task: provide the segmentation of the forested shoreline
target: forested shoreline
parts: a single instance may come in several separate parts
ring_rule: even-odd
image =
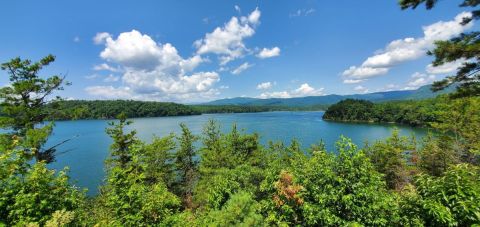
[[[301,107],[271,106],[252,106],[230,105],[192,105],[180,104],[169,102],[139,101],[129,100],[58,100],[47,104],[48,120],[68,120],[91,119],[113,119],[122,112],[129,118],[152,117],[179,116],[183,116],[218,113],[248,113],[278,111],[311,111],[326,110],[326,105],[320,105]]]
[[[469,97],[453,99],[445,94],[432,99],[419,100],[394,101],[379,103],[375,103],[364,100],[349,99],[341,101],[338,103],[330,106],[325,112],[322,119],[326,120],[348,122],[364,122],[393,123],[404,124],[412,126],[429,127],[437,123],[444,121],[451,116],[452,111],[456,111],[467,116],[475,115],[480,107],[480,99],[477,97]]]

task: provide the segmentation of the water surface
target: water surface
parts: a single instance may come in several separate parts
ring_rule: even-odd
[[[425,136],[427,129],[413,128],[407,126],[388,124],[368,124],[331,122],[322,120],[323,112],[267,112],[261,113],[215,114],[208,114],[193,116],[146,118],[134,118],[131,128],[137,130],[138,137],[145,141],[151,141],[154,135],[159,136],[165,136],[171,133],[180,133],[179,123],[183,122],[191,129],[194,134],[200,134],[203,126],[209,119],[215,119],[221,124],[223,133],[229,131],[232,124],[236,123],[238,128],[250,133],[257,132],[260,136],[261,141],[264,145],[269,141],[282,141],[288,144],[293,139],[298,139],[305,148],[323,139],[329,151],[333,150],[335,142],[342,135],[349,137],[358,145],[362,145],[366,140],[371,141],[383,139],[389,136],[395,127],[400,129],[402,135],[415,135],[419,137]],[[57,161],[50,166],[59,169],[69,165],[71,178],[75,181],[77,186],[88,189],[90,195],[95,194],[104,176],[104,161],[108,154],[108,150],[111,140],[105,132],[105,128],[108,127],[108,120],[79,120],[56,122],[54,134],[47,143],[51,145],[69,138],[75,138],[58,148],[62,154],[57,156]]]

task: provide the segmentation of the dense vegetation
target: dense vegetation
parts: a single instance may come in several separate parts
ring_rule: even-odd
[[[374,103],[364,100],[358,100],[350,99],[342,101],[329,107],[325,112],[323,119],[328,120],[358,122],[374,122],[397,123],[406,124],[414,126],[428,126],[451,119],[458,119],[458,116],[453,115],[454,112],[449,111],[452,107],[459,115],[474,116],[480,114],[480,97],[470,97],[453,99],[448,96],[440,96],[434,99],[420,100],[397,101],[378,103]]]
[[[55,59],[49,56],[36,63],[17,58],[1,66],[9,70],[12,86],[0,89],[2,113],[0,125],[4,130],[0,137],[0,225],[35,226],[66,226],[70,225],[91,226],[228,226],[232,225],[251,226],[279,225],[336,226],[342,225],[395,226],[411,225],[424,226],[467,226],[480,223],[480,137],[480,117],[477,97],[458,99],[440,104],[436,123],[431,125],[441,133],[428,136],[419,143],[414,138],[400,137],[396,130],[389,139],[358,147],[347,138],[341,137],[337,143],[335,151],[327,151],[321,142],[304,151],[295,139],[288,145],[278,142],[271,142],[266,146],[260,145],[258,134],[245,134],[233,125],[230,133],[220,133],[219,125],[213,120],[207,123],[201,135],[195,135],[182,123],[180,134],[156,138],[150,143],[144,143],[136,137],[136,131],[127,131],[127,114],[120,114],[117,121],[112,122],[105,131],[113,140],[108,158],[105,163],[107,173],[99,195],[87,198],[84,191],[71,184],[68,177],[68,169],[57,171],[48,168],[47,164],[55,160],[56,146],[45,148],[45,143],[53,129],[53,123],[43,124],[53,109],[46,102],[48,96],[66,84],[60,77],[55,76],[45,79],[38,77],[36,72]],[[348,100],[342,103],[367,111],[376,108],[375,104],[364,101]],[[349,111],[345,116],[368,119],[359,113]],[[415,103],[420,106],[431,101]]]
[[[197,115],[201,113],[189,106],[174,103],[160,102],[135,101],[131,100],[97,100],[93,101],[77,100],[70,100],[68,101],[62,101],[52,102],[47,105],[49,115],[49,119],[56,120],[87,119],[112,119],[121,113],[124,113],[128,118],[143,117],[177,116],[192,115]]]

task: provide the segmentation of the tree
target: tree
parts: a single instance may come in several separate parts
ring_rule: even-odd
[[[122,113],[117,116],[119,121],[117,125],[115,122],[110,122],[109,125],[113,127],[106,129],[107,134],[114,140],[110,148],[111,150],[111,157],[112,157],[111,161],[118,163],[121,167],[125,167],[125,166],[131,159],[131,154],[129,151],[130,146],[139,141],[135,138],[136,132],[135,130],[130,131],[129,133],[125,133],[125,127],[131,124],[132,122],[126,119],[126,114]]]
[[[232,196],[226,203],[222,209],[218,210],[213,210],[207,213],[200,219],[200,223],[197,223],[197,225],[202,226],[263,226],[264,222],[263,217],[260,213],[260,204],[256,201],[254,199],[250,193],[241,191]]]
[[[29,60],[23,60],[18,57],[13,59],[8,62],[1,64],[1,69],[7,71],[11,83],[10,86],[4,87],[0,89],[0,98],[2,101],[0,105],[2,114],[0,117],[0,127],[6,129],[12,129],[14,135],[24,138],[29,142],[29,146],[24,148],[26,153],[38,161],[45,161],[48,163],[54,161],[55,157],[54,155],[56,146],[46,149],[41,148],[45,144],[47,137],[52,133],[53,123],[42,127],[38,126],[45,121],[49,114],[46,106],[48,102],[52,102],[61,99],[58,97],[49,101],[50,96],[56,91],[63,90],[63,86],[69,84],[64,81],[65,78],[57,75],[52,76],[45,79],[38,75],[41,69],[55,60],[54,55],[49,55],[34,63]]]
[[[419,158],[417,164],[420,169],[424,172],[432,176],[439,176],[443,175],[450,165],[457,164],[460,160],[460,155],[451,147],[453,147],[449,141],[449,139],[442,135],[440,138],[435,138],[430,132],[423,140],[423,145],[417,154]]]
[[[366,154],[377,171],[383,174],[388,188],[394,190],[401,190],[409,181],[410,173],[408,163],[413,164],[410,156],[415,154],[415,144],[406,137],[399,136],[399,130],[395,129],[392,133],[391,137],[387,138],[386,141],[376,141],[373,145],[365,147]]]
[[[377,172],[363,151],[358,149],[349,139],[342,137],[337,143],[337,154],[321,150],[314,150],[309,158],[305,153],[302,157],[295,155],[290,166],[286,165],[280,172],[272,173],[268,170],[267,175],[277,174],[277,178],[272,178],[268,176],[262,184],[262,190],[272,196],[267,196],[262,202],[268,223],[274,225],[336,226],[352,225],[359,223],[370,226],[394,225],[398,219],[397,206],[393,196],[387,191],[381,174]]]
[[[458,69],[456,75],[447,77],[443,80],[434,83],[432,89],[434,91],[442,90],[451,85],[458,84],[457,91],[454,97],[475,96],[480,95],[480,39],[480,32],[476,31],[465,33],[446,41],[435,41],[436,48],[427,54],[435,56],[433,63],[433,66],[438,66],[449,62],[453,62],[459,60],[467,61]],[[414,9],[421,4],[425,3],[427,9],[431,9],[440,1],[436,0],[400,0],[400,5],[402,9],[410,8]],[[463,18],[462,25],[467,25],[474,19],[480,18],[480,10],[476,8],[467,17]],[[480,1],[472,0],[463,0],[459,7],[476,7],[480,4]]]
[[[476,164],[480,164],[480,133],[478,133],[480,130],[480,97],[471,97],[467,98],[460,98],[452,100],[448,103],[443,104],[442,108],[436,112],[438,121],[431,124],[431,126],[439,131],[443,133],[442,138],[443,142],[449,142],[455,154],[459,154],[461,161]]]
[[[176,153],[175,163],[178,174],[178,194],[183,198],[183,202],[186,208],[193,208],[192,199],[194,187],[198,177],[198,160],[195,160],[197,155],[196,149],[193,144],[199,139],[192,134],[192,133],[184,123],[181,123],[180,126],[182,130],[182,134],[177,138],[179,142],[179,148]]]
[[[427,226],[469,226],[480,223],[480,168],[467,164],[459,164],[450,167],[444,175],[440,177],[434,177],[426,175],[420,175],[416,181],[417,189],[419,197],[420,212]]]
[[[160,171],[155,165],[165,165],[165,163],[156,163],[151,160],[160,160],[166,162],[166,158],[152,157],[148,157],[154,152],[146,152],[146,150],[152,148],[144,144],[136,138],[134,130],[126,134],[125,127],[132,122],[126,120],[126,116],[121,114],[118,123],[112,122],[106,131],[113,139],[110,156],[106,163],[109,165],[107,170],[106,185],[102,186],[100,195],[97,206],[105,208],[97,212],[107,214],[100,220],[94,220],[97,224],[106,225],[147,226],[155,225],[160,223],[167,217],[173,214],[179,207],[180,201],[173,193],[169,192],[166,184],[161,178],[152,180],[151,175],[147,173],[149,169],[154,168]],[[163,177],[162,173],[156,173]]]

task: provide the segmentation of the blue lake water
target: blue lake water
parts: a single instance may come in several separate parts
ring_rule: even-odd
[[[410,127],[401,125],[385,124],[363,124],[330,122],[322,120],[323,112],[267,112],[261,113],[215,114],[207,114],[195,116],[144,118],[134,118],[131,128],[137,130],[138,137],[148,142],[155,136],[165,136],[171,133],[180,133],[179,123],[184,123],[196,134],[200,134],[203,126],[210,119],[215,119],[220,123],[224,132],[230,131],[232,123],[236,123],[238,128],[250,133],[255,132],[259,133],[262,143],[265,144],[269,141],[282,141],[289,144],[292,139],[298,139],[305,148],[323,139],[329,151],[333,151],[335,143],[341,135],[347,136],[360,146],[366,141],[380,140],[389,136],[395,127],[399,128],[402,135],[408,136],[413,134],[418,137],[422,137],[427,133],[427,129]],[[108,154],[108,150],[111,140],[105,132],[109,120],[79,120],[75,121],[64,121],[56,122],[56,126],[48,144],[52,145],[69,138],[75,138],[58,148],[57,161],[50,166],[59,170],[68,165],[70,169],[70,176],[77,186],[89,189],[88,194],[92,195],[96,193],[98,187],[102,182],[104,175],[104,161]]]

